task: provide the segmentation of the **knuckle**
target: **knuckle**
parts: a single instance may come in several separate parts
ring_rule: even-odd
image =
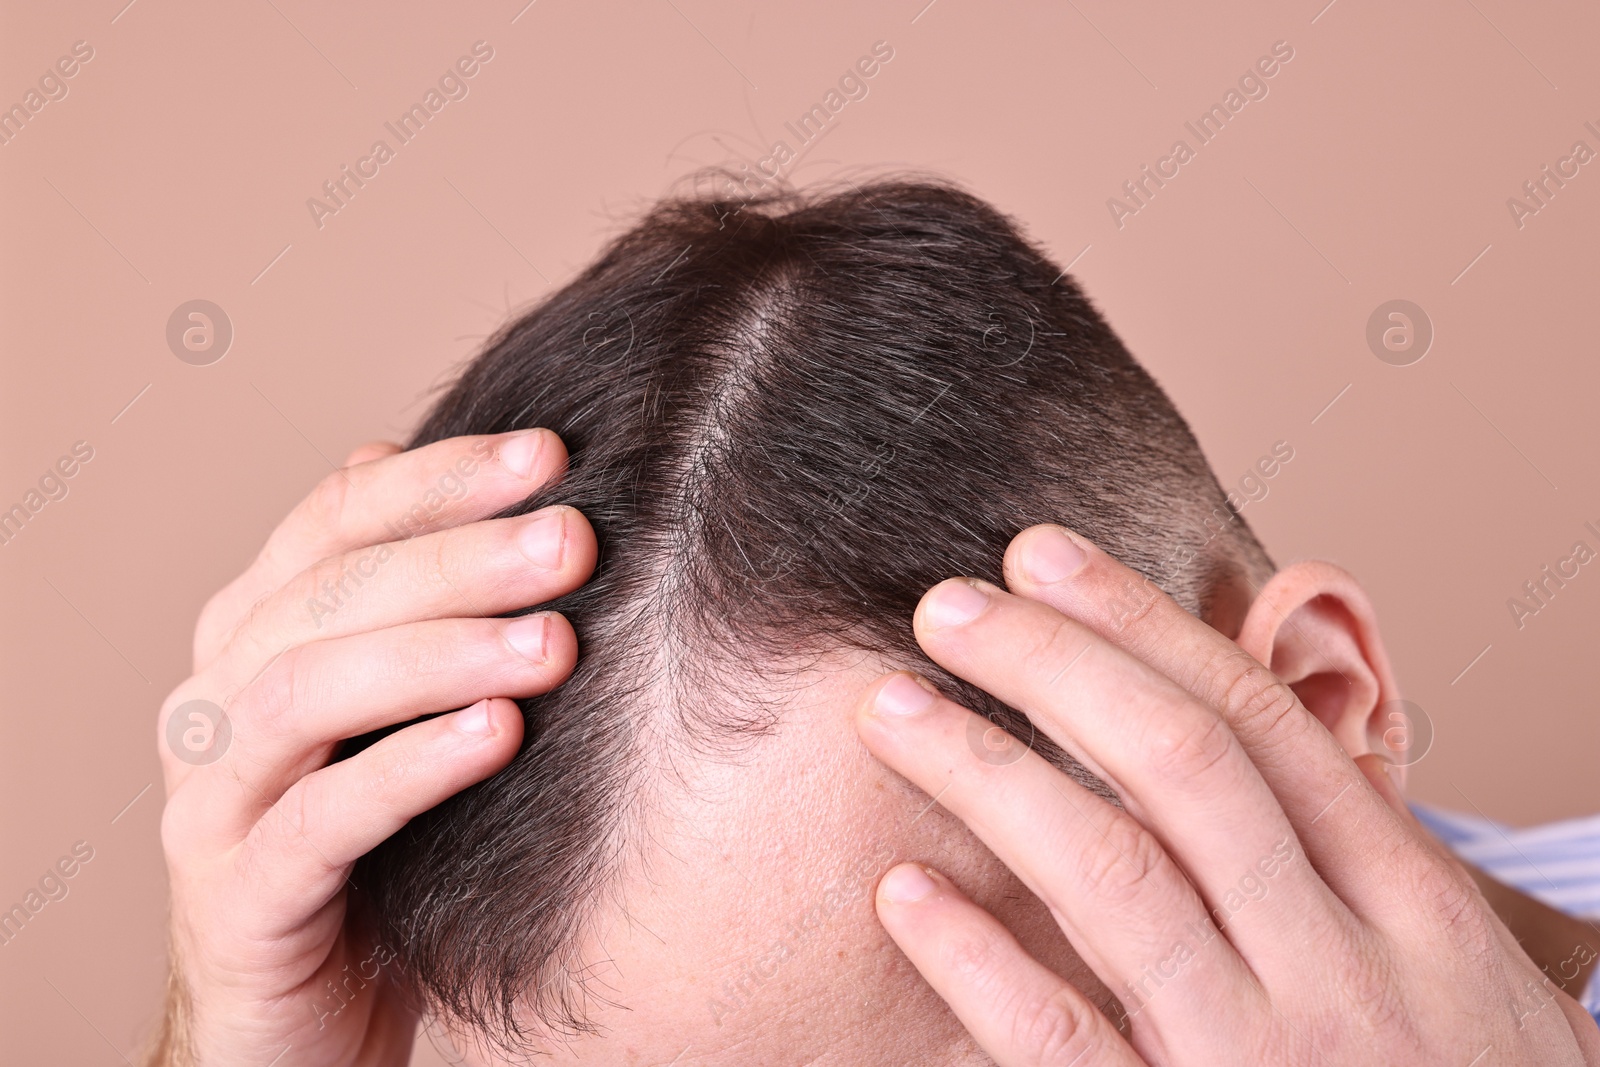
[[[1329,1009],[1321,1013],[1314,1028],[1323,1032],[1323,1047],[1336,1047],[1341,1037],[1349,1034],[1352,1021],[1360,1033],[1383,1036],[1386,1043],[1398,1040],[1412,1025],[1397,976],[1384,955],[1374,945],[1354,941],[1341,955],[1348,961],[1341,977],[1342,1000],[1348,1010]]]
[[[320,480],[304,501],[305,514],[310,525],[326,533],[331,533],[339,529],[350,500],[352,485],[349,474],[342,470],[331,473]]]
[[[1147,617],[1155,610],[1164,594],[1156,583],[1146,576],[1135,573],[1124,575],[1119,590],[1107,604],[1105,609],[1112,627],[1118,633],[1138,629]]]
[[[474,538],[465,529],[452,527],[410,539],[402,548],[407,584],[423,588],[444,590],[447,584],[452,590],[458,583],[456,576],[474,574],[473,565],[478,562],[473,557]]]
[[[239,718],[249,721],[257,730],[266,733],[282,733],[293,727],[293,709],[304,705],[307,698],[306,688],[312,673],[308,668],[303,647],[297,646],[282,651],[236,696],[233,707]]]
[[[1499,938],[1477,887],[1465,876],[1435,856],[1418,848],[1421,869],[1415,877],[1415,898],[1426,910],[1439,934],[1459,954],[1476,963],[1493,959],[1498,954]]]
[[[1153,885],[1150,877],[1170,862],[1158,840],[1133,818],[1118,811],[1110,822],[1097,833],[1087,835],[1086,846],[1081,851],[1080,883],[1089,893],[1113,906],[1128,904],[1150,891]]]
[[[295,841],[310,840],[310,834],[317,824],[317,815],[311,789],[306,788],[306,779],[301,779],[283,794],[272,808],[274,815],[270,821],[275,846],[291,846]]]
[[[296,580],[295,602],[303,601],[306,612],[316,621],[317,628],[321,630],[323,614],[331,614],[344,605],[349,592],[346,570],[346,559],[341,555],[335,555],[320,560],[308,567]],[[255,607],[245,625],[250,627],[255,615]]]
[[[403,642],[387,642],[381,645],[372,666],[374,676],[390,684],[405,684],[433,678],[446,679],[468,669],[479,671],[493,668],[501,657],[497,653],[505,646],[488,620],[442,620],[436,623],[419,628],[413,637]]]
[[[1152,728],[1146,751],[1152,773],[1165,780],[1187,782],[1199,781],[1227,759],[1236,742],[1225,721],[1218,716],[1202,709],[1187,707],[1159,717],[1160,721]]]
[[[170,869],[175,872],[185,870],[190,859],[194,854],[197,837],[190,806],[182,801],[180,792],[169,799],[163,810],[159,826],[160,838],[164,856]]]
[[[273,601],[272,593],[267,591],[247,602],[242,582],[237,581],[212,597],[204,607],[197,622],[192,649],[196,669],[211,665],[242,638],[247,649],[252,641],[258,644],[265,610]]]
[[[247,852],[249,859],[270,864],[277,854],[285,850],[299,853],[313,838],[317,824],[317,805],[311,791],[303,778],[284,793],[263,821],[263,827],[269,831],[258,847]]]
[[[1186,631],[1195,621],[1194,617],[1174,603],[1158,611],[1157,607],[1162,607],[1162,600],[1152,599],[1151,604],[1140,616],[1142,620],[1136,635],[1129,635],[1126,648],[1143,659],[1153,650],[1183,647],[1186,640]],[[1186,689],[1193,689],[1185,680],[1185,673],[1194,669],[1189,663],[1177,663],[1170,668],[1173,678]],[[1158,589],[1159,596],[1170,602],[1169,596]]]
[[[164,739],[169,719],[174,712],[197,692],[198,688],[196,677],[191,677],[172,690],[158,708],[155,723],[158,739]],[[164,740],[160,748],[165,751]]]
[[[457,528],[450,528],[430,537],[424,538],[422,542],[423,551],[418,553],[418,563],[425,575],[431,578],[435,578],[446,575],[451,572],[451,562],[460,554],[462,537]]]
[[[178,752],[174,748],[174,730],[179,736],[192,719],[174,724],[174,718],[190,701],[204,701],[209,704],[222,704],[226,698],[214,689],[202,675],[195,675],[180,683],[159,705],[153,723],[158,759],[168,773],[184,768]]]
[[[1291,688],[1245,651],[1230,652],[1218,669],[1221,679],[1219,709],[1224,719],[1241,731],[1257,737],[1268,737],[1275,733],[1300,710],[1299,699]]]
[[[375,758],[362,783],[362,787],[371,803],[380,804],[387,798],[406,795],[412,791],[417,780],[425,774],[426,766],[422,758],[416,753],[402,747],[374,750]]]
[[[1332,1009],[1289,1013],[1277,1012],[1276,1017],[1262,1024],[1260,1033],[1248,1041],[1247,1048],[1236,1062],[1252,1064],[1270,1064],[1274,1067],[1324,1067],[1348,1045],[1349,1021]],[[1394,1061],[1373,1057],[1370,1036],[1361,1053],[1350,1059],[1350,1063],[1414,1063],[1410,1060]]]
[[[265,652],[264,646],[269,639],[269,605],[273,603],[273,598],[269,594],[252,602],[245,610],[231,631],[224,636],[221,651],[227,651],[231,660],[236,650],[246,657],[261,655]]]
[[[1021,1062],[1042,1067],[1072,1063],[1083,1054],[1085,1045],[1093,1033],[1092,1020],[1086,1017],[1080,1007],[1063,990],[1041,1000],[1033,1000],[1019,1007],[1012,1019],[1012,1047],[1021,1051],[1024,1058]]]
[[[967,929],[950,933],[940,944],[941,966],[962,986],[998,994],[1002,970],[1001,955],[994,933],[983,929]]]
[[[208,659],[214,654],[214,650],[222,644],[228,625],[225,615],[225,609],[233,604],[232,585],[214,594],[204,604],[197,619],[193,643],[194,655],[197,662],[203,658]]]

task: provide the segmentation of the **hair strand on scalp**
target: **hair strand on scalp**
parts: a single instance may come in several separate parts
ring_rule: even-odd
[[[993,207],[941,181],[889,180],[826,194],[776,193],[737,203],[688,196],[661,202],[575,279],[499,332],[438,402],[410,444],[544,425],[562,435],[571,456],[567,475],[505,514],[563,503],[584,511],[600,538],[600,562],[592,583],[550,605],[573,621],[582,651],[573,677],[550,694],[521,702],[528,728],[522,750],[505,770],[418,817],[357,865],[358,905],[396,956],[399,981],[424,1006],[512,1051],[587,1032],[607,987],[579,948],[628,863],[644,862],[657,798],[682,760],[732,757],[771,727],[773,715],[740,679],[780,677],[828,651],[863,649],[924,672],[956,699],[1016,731],[1030,729],[1022,715],[936,669],[918,650],[908,620],[925,589],[957,573],[999,582],[1003,549],[1021,529],[1047,520],[1073,527],[1147,575],[1193,612],[1229,574],[1264,575],[1271,563],[1238,515],[1219,538],[1203,522],[1225,499],[1185,421],[1067,275]],[[1105,794],[1105,787],[1058,749],[1041,742],[1039,750]]]

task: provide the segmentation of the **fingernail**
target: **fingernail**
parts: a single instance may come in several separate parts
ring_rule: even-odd
[[[936,695],[910,675],[896,674],[880,687],[874,699],[874,712],[880,715],[897,716],[909,716],[924,710],[935,702]]]
[[[519,433],[503,442],[499,450],[500,461],[506,468],[519,477],[528,478],[545,443],[545,435],[536,429]]]
[[[489,712],[489,700],[485,699],[456,713],[455,718],[455,727],[463,733],[480,737],[489,735],[492,731]]]
[[[957,626],[969,622],[982,612],[988,603],[988,595],[969,580],[946,581],[934,589],[924,602],[923,614],[926,621],[937,628]]]
[[[896,904],[914,903],[928,897],[937,889],[937,885],[924,869],[914,864],[903,864],[892,869],[880,882],[879,893],[886,901]]]
[[[519,547],[529,561],[546,570],[556,570],[561,564],[564,552],[565,532],[565,516],[561,510],[537,514],[519,534]]]
[[[507,641],[515,651],[526,659],[535,662],[543,662],[546,658],[546,641],[549,623],[548,617],[542,614],[517,617],[506,624],[504,634]]]
[[[1041,584],[1055,584],[1078,572],[1086,564],[1087,557],[1083,549],[1059,529],[1048,528],[1037,532],[1028,540],[1022,561],[1024,573],[1032,580]]]

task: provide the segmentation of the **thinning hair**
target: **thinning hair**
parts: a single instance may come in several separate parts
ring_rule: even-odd
[[[881,182],[816,196],[785,192],[748,199],[673,198],[659,204],[574,280],[497,334],[433,408],[410,444],[540,426],[558,431],[571,453],[568,475],[503,514],[568,503],[586,514],[601,544],[595,579],[552,605],[573,623],[582,649],[573,677],[550,694],[522,701],[526,740],[508,768],[418,817],[358,864],[359,903],[397,959],[402,983],[419,1001],[513,1049],[536,1030],[573,1033],[588,1030],[588,993],[576,947],[639,849],[668,754],[718,752],[762,736],[776,711],[735,693],[728,679],[772,672],[830,650],[866,650],[925,673],[962,704],[1031,736],[1025,717],[933,666],[916,645],[909,619],[925,589],[953,574],[998,580],[1009,540],[1034,523],[1059,522],[1094,540],[1198,614],[1225,575],[1270,573],[1270,561],[1220,489],[1186,423],[1073,282],[997,210],[948,184],[920,180]],[[1043,739],[1035,746],[1091,787],[1106,788]]]

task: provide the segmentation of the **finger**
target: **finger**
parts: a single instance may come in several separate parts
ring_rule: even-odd
[[[549,430],[536,429],[505,434],[451,438],[329,474],[290,514],[269,538],[263,550],[263,580],[271,589],[318,559],[353,548],[415,536],[486,516],[525,497],[563,471],[567,456],[561,440]]]
[[[956,579],[939,584],[924,597],[914,619],[919,641],[934,661],[1027,714],[1036,726],[1107,781],[1123,800],[1129,813],[1152,832],[1199,890],[1217,923],[1257,973],[1269,978],[1303,969],[1295,938],[1326,937],[1353,931],[1355,921],[1302,856],[1293,827],[1224,720],[1168,678],[1045,604],[1015,596],[986,583]]]
[[[593,531],[580,511],[557,505],[521,516],[480,521],[395,543],[356,550],[314,564],[256,605],[207,673],[225,685],[244,685],[279,653],[298,644],[418,621],[467,615],[490,616],[548,602],[579,587],[592,573],[599,552]]]
[[[1600,1029],[1596,1025],[1600,1020],[1571,996],[1559,990],[1555,990],[1553,995],[1575,1038],[1585,1064],[1600,1064]]]
[[[1116,1031],[1114,1025],[1080,991],[1032,958],[1000,922],[965,896],[941,874],[911,863],[892,868],[878,884],[876,911],[887,932],[983,1048],[1002,1067],[1048,1065],[1062,1067],[1143,1067],[1144,1062]]]
[[[557,614],[541,613],[510,619],[453,619],[418,623],[300,646],[279,659],[225,709],[233,730],[229,747],[215,763],[194,769],[201,801],[214,815],[206,832],[222,840],[236,839],[299,779],[327,763],[340,740],[472,703],[489,695],[522,698],[549,692],[569,675],[577,655],[577,640],[568,622]]]
[[[1085,540],[1054,525],[1027,529],[1012,542],[1005,559],[1006,581],[1017,594],[1045,603],[1161,673],[1221,715],[1279,803],[1315,867],[1337,894],[1359,913],[1381,904],[1387,881],[1372,878],[1372,865],[1404,851],[1409,832],[1378,797],[1362,788],[1364,777],[1341,746],[1302,704],[1292,690],[1234,642],[1185,610],[1153,583]]]
[[[346,469],[360,464],[400,453],[404,449],[398,444],[387,441],[378,441],[364,444],[358,447],[350,453],[341,466]]]
[[[1243,995],[1253,980],[1227,940],[1219,935],[1196,891],[1158,840],[1139,822],[1067,777],[1033,751],[1013,741],[1011,749],[973,743],[992,724],[899,672],[870,688],[856,723],[867,748],[880,760],[918,786],[960,819],[1047,905],[1084,960],[1130,1008],[1158,1000],[1145,1020],[1163,1033],[1204,1032],[1209,1015]]]
[[[241,863],[247,864],[269,928],[255,933],[270,938],[291,930],[340,890],[353,863],[416,816],[503,768],[516,753],[523,731],[523,719],[514,701],[497,698],[411,726],[383,739],[358,754],[300,779],[250,832],[241,851]]]
[[[397,541],[492,515],[524,498],[565,470],[566,451],[559,439],[547,429],[496,435],[452,438],[406,452],[370,460],[329,474],[279,525],[249,569],[207,603],[196,631],[195,660],[197,671],[209,663],[253,604],[320,559],[380,543]]]
[[[1353,762],[1387,806],[1399,816],[1414,818],[1392,776],[1397,770],[1391,762],[1376,753],[1367,753],[1355,758]]]

